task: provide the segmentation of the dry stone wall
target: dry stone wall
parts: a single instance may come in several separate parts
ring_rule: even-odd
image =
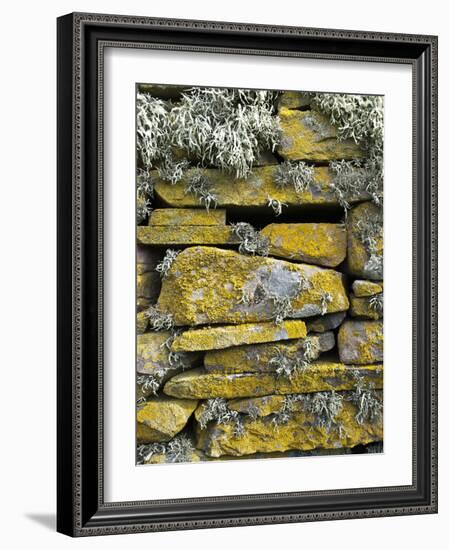
[[[137,230],[137,452],[139,463],[152,463],[257,458],[379,451],[382,443],[383,335],[382,210],[365,188],[348,187],[344,195],[347,217],[329,163],[336,160],[363,159],[366,153],[353,139],[340,139],[329,117],[315,109],[307,95],[285,91],[277,99],[275,116],[279,117],[281,135],[275,151],[266,151],[246,178],[237,177],[213,166],[188,168],[176,184],[166,181],[154,166],[149,176],[154,184],[153,210],[140,218]],[[276,173],[285,160],[315,166],[312,179],[304,189],[276,185]],[[201,196],[184,191],[192,173],[206,177],[216,201],[206,208]],[[147,85],[142,90],[176,106],[181,90]],[[247,222],[255,231],[248,234]]]

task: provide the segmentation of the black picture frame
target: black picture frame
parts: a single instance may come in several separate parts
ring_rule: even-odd
[[[432,36],[273,26],[77,13],[60,17],[57,22],[58,36],[57,78],[58,82],[58,223],[58,336],[58,461],[57,530],[70,536],[81,536],[186,529],[431,513],[437,513],[437,79],[437,37]],[[102,405],[103,401],[102,354],[102,121],[103,49],[106,44],[171,49],[317,58],[411,64],[413,73],[413,396],[413,484],[409,486],[272,494],[133,502],[105,503],[103,497]]]

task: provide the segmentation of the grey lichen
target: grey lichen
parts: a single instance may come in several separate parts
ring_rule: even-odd
[[[138,170],[136,181],[136,220],[137,224],[140,224],[151,214],[152,210],[151,206],[154,196],[154,181],[148,171],[144,170]]]
[[[369,193],[375,204],[381,206],[383,199],[383,170],[384,102],[382,96],[377,96],[342,94],[311,94],[312,106],[330,117],[331,123],[337,127],[337,135],[339,140],[352,139],[366,151],[366,158],[362,161],[337,161],[330,163],[330,169],[334,176],[332,185],[337,198],[346,211],[350,207],[348,198],[364,191]]]
[[[170,269],[173,263],[180,252],[179,250],[167,249],[164,257],[161,261],[156,267],[156,271],[160,273],[161,277],[164,278],[167,276]]]
[[[283,208],[289,206],[285,203],[284,203],[277,199],[268,196],[268,207],[271,207],[276,217],[280,216]]]
[[[367,382],[357,369],[354,369],[353,375],[356,381],[355,386],[355,390],[349,395],[349,400],[355,404],[357,411],[355,418],[359,424],[363,424],[366,422],[378,422],[382,420],[383,410],[383,405],[381,400],[379,399],[372,382]]]
[[[139,445],[137,448],[137,456],[136,458],[137,464],[144,464],[148,461],[155,455],[165,455],[167,462],[174,463],[189,462],[195,449],[193,444],[189,437],[185,434],[179,434],[170,441],[162,443],[152,443],[145,445]]]
[[[365,269],[374,272],[382,272],[382,258],[377,252],[379,237],[382,236],[383,230],[382,210],[372,215],[358,220],[355,227],[355,232],[365,248],[368,254],[368,260],[365,265]]]
[[[303,401],[305,411],[312,413],[318,426],[324,428],[328,432],[334,429],[341,431],[342,427],[337,418],[343,406],[344,400],[344,396],[334,391],[329,392],[319,392],[312,394],[307,394]]]
[[[278,187],[284,189],[292,185],[297,194],[303,192],[314,182],[314,167],[309,165],[302,161],[292,162],[294,161],[286,161],[278,165],[275,172],[274,179],[275,183]]]
[[[203,174],[200,170],[192,170],[188,177],[185,188],[185,194],[190,193],[199,200],[202,205],[203,203],[208,212],[211,206],[216,207],[218,203],[218,199],[213,189],[209,178]]]
[[[379,293],[374,295],[369,298],[369,308],[373,310],[374,312],[382,314],[383,312],[383,293]]]
[[[199,419],[200,426],[203,430],[210,422],[215,421],[219,424],[234,424],[234,435],[239,436],[244,434],[244,428],[242,418],[238,412],[229,408],[227,402],[224,398],[218,397],[219,398],[208,399],[206,402]]]
[[[179,180],[186,167],[187,159],[194,158],[203,166],[208,164],[245,178],[250,174],[253,164],[264,150],[274,150],[280,139],[280,126],[278,117],[274,113],[275,92],[211,88],[192,88],[182,93],[180,101],[175,103],[164,102],[146,93],[139,93],[137,97],[137,126],[138,148],[142,161],[147,169],[160,162],[159,175],[175,184]],[[186,158],[181,160],[175,160],[172,155],[174,150],[185,152]]]
[[[267,256],[269,252],[269,239],[263,235],[250,224],[246,222],[239,222],[237,223],[231,224],[233,235],[239,240],[239,252],[243,254],[265,256]]]
[[[145,315],[148,319],[151,326],[155,331],[168,330],[172,329],[174,325],[174,321],[172,313],[165,312],[158,310],[156,306],[151,306],[145,311]]]
[[[328,310],[328,305],[332,302],[333,298],[332,294],[329,294],[331,293],[325,291],[321,291],[320,294],[320,306],[321,314],[322,316],[326,314]]]

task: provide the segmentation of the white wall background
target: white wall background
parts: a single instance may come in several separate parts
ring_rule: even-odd
[[[55,335],[56,327],[55,308],[56,140],[56,17],[72,11],[85,11],[183,18],[191,18],[416,33],[438,34],[440,38],[440,121],[448,121],[449,73],[448,65],[449,39],[445,2],[436,0],[421,1],[411,0],[405,4],[382,0],[366,4],[359,0],[310,2],[261,0],[244,3],[240,0],[150,2],[139,0],[92,0],[88,2],[61,0],[57,2],[9,2],[2,9],[0,112],[1,159],[0,230],[1,245],[0,298],[1,325],[0,364],[1,387],[0,476],[0,540],[5,548],[88,548],[135,548],[145,546],[172,548],[180,544],[184,549],[245,547],[272,548],[279,544],[320,548],[331,546],[335,550],[362,547],[366,550],[388,548],[400,542],[401,547],[411,550],[438,544],[447,532],[449,517],[449,476],[448,472],[449,446],[446,430],[449,409],[447,399],[440,400],[440,515],[393,518],[151,534],[74,540],[55,533]],[[449,220],[444,207],[449,202],[447,153],[449,141],[445,126],[440,123],[440,200],[441,222],[440,227],[441,333],[445,336],[448,329],[446,310],[449,306],[446,285],[448,262],[446,248]],[[449,373],[444,357],[440,361],[440,386],[443,396],[448,385]]]

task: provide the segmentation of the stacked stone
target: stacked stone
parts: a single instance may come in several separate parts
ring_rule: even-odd
[[[164,444],[147,453],[143,461],[155,463],[167,460],[166,445],[185,434],[191,444],[188,461],[300,455],[306,453],[341,453],[382,441],[382,417],[368,417],[361,422],[357,392],[368,391],[381,403],[383,383],[382,229],[375,227],[368,247],[360,223],[381,212],[364,191],[345,198],[352,205],[345,223],[312,222],[277,223],[275,217],[266,215],[267,197],[274,198],[298,212],[313,210],[317,220],[321,211],[340,205],[333,189],[333,176],[327,166],[315,167],[314,182],[302,192],[276,186],[274,177],[278,161],[272,155],[267,165],[256,167],[248,180],[237,179],[214,168],[204,168],[218,201],[218,209],[205,210],[197,197],[185,193],[182,181],[175,185],[162,181],[154,171],[155,194],[161,207],[153,211],[146,225],[138,226],[137,307],[137,362],[138,382],[137,433],[138,445]],[[336,131],[327,118],[311,109],[306,96],[290,91],[281,95],[277,106],[283,133],[277,158],[323,164],[332,160],[361,158],[364,154],[353,140],[338,141]],[[238,251],[239,241],[227,220],[227,211],[238,212],[248,207],[261,210],[268,219],[260,234],[268,240],[268,257],[246,255]],[[173,329],[155,332],[148,321],[147,309],[151,306],[169,316]],[[329,396],[339,403],[331,422],[322,422],[326,414],[312,405]],[[162,279],[156,268],[167,249],[174,247],[181,250]],[[284,298],[288,304],[286,318],[276,319],[277,304],[273,297]],[[210,414],[211,406],[221,406],[222,416]],[[292,364],[303,367],[284,371]]]

